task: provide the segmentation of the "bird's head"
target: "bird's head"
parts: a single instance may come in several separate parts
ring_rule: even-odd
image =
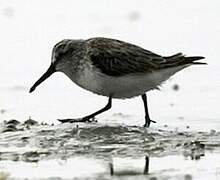
[[[35,83],[30,89],[29,91],[30,93],[34,91],[36,87],[44,81],[53,74],[53,73],[58,71],[66,73],[69,69],[75,69],[73,68],[72,68],[76,62],[75,59],[78,56],[82,54],[82,40],[75,40],[65,39],[55,45],[53,49],[52,54],[51,63],[48,69]]]

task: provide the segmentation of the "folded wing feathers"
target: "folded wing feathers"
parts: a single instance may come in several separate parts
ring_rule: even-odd
[[[88,54],[89,58],[93,63],[99,69],[106,74],[112,76],[119,76],[128,74],[133,73],[143,73],[152,72],[160,69],[178,66],[184,65],[199,64],[207,64],[202,62],[194,62],[205,58],[200,56],[186,57],[181,53],[178,53],[171,56],[164,57],[142,48],[128,43],[116,40],[111,39],[99,38],[93,39],[88,39]]]

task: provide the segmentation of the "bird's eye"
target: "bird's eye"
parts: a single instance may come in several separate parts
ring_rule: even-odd
[[[64,52],[58,52],[60,53],[56,53],[55,57],[57,58],[61,58],[63,56]]]
[[[60,49],[64,49],[65,45],[63,44],[62,43],[59,47]]]

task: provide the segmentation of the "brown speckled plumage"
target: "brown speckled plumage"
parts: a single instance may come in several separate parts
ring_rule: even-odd
[[[156,89],[165,81],[175,73],[193,64],[207,64],[197,61],[205,57],[199,56],[186,57],[181,53],[166,57],[159,55],[135,45],[114,39],[104,38],[99,37],[85,40],[74,40],[66,39],[56,44],[53,49],[52,56],[52,61],[51,65],[45,74],[31,87],[30,92],[34,91],[36,87],[53,73],[59,71],[67,75],[70,79],[81,87],[97,94],[109,97],[108,103],[105,107],[98,111],[77,121],[68,119],[61,122],[80,122],[89,121],[97,115],[111,108],[112,98],[119,98],[121,99],[130,98],[141,95],[145,109],[145,126],[149,126],[151,121],[148,113],[146,92],[150,90]]]
[[[186,57],[179,53],[175,55],[168,57],[164,57],[147,50],[135,45],[121,41],[112,39],[100,38],[93,38],[85,41],[87,49],[87,53],[86,54],[96,67],[102,70],[102,72],[108,75],[113,76],[121,76],[133,73],[146,73],[150,72],[169,67],[187,64],[198,64],[193,62],[204,58],[205,57]]]

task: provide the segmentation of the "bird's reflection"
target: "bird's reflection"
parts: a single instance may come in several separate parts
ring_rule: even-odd
[[[115,166],[113,162],[113,161],[109,164],[110,166],[110,172],[111,176],[126,176],[143,175],[149,175],[147,178],[154,180],[161,179],[159,178],[164,176],[160,173],[158,174],[153,173],[152,171],[150,176],[149,170],[149,163],[150,157],[147,155],[144,160],[145,160],[145,165],[144,163],[143,171],[139,169],[140,170],[138,170],[134,168],[129,168],[121,170],[115,167],[117,166],[115,162]],[[182,174],[182,179],[187,180],[192,180],[193,178],[194,177],[190,174]],[[130,162],[134,162],[133,160]],[[129,162],[129,160],[127,161]],[[131,164],[127,164],[129,165]],[[131,165],[132,167],[132,164]]]
[[[118,171],[118,170],[114,168],[114,163],[112,162],[109,163],[110,169],[110,173],[113,177],[113,175],[120,176],[135,175],[140,175],[142,174],[147,175],[149,172],[149,156],[145,156],[145,164],[143,168],[143,170],[144,171],[140,172],[133,170],[126,170],[126,169],[122,171]]]

